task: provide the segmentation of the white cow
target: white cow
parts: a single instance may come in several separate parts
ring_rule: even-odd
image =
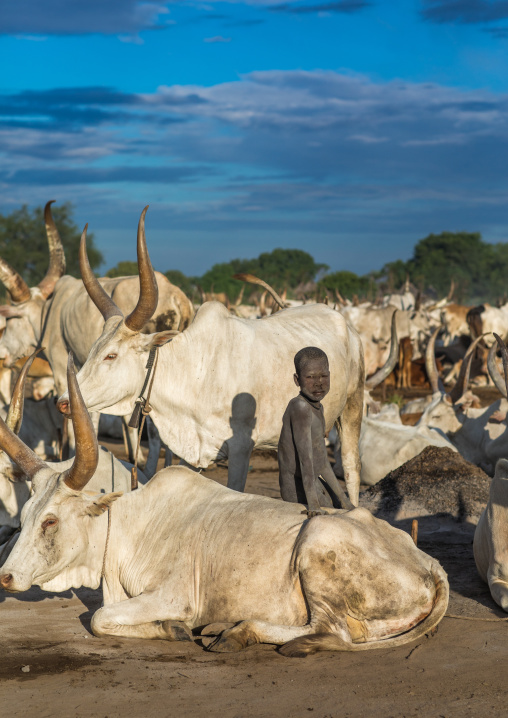
[[[73,351],[79,366],[85,361],[91,346],[101,334],[104,322],[100,313],[90,300],[82,281],[68,275],[64,276],[65,268],[64,250],[56,227],[51,214],[51,201],[45,206],[45,218],[50,254],[50,264],[46,276],[37,287],[29,288],[19,274],[0,258],[0,279],[10,294],[11,304],[0,307],[0,311],[7,319],[6,329],[0,340],[0,357],[6,366],[11,366],[18,358],[29,355],[37,346],[43,346],[54,376],[55,383],[59,394],[66,390],[66,368],[68,351]],[[191,302],[179,288],[171,284],[163,274],[155,273],[158,297],[153,315],[140,329],[146,332],[167,329],[183,330],[192,320],[193,310]],[[98,280],[106,293],[111,296],[124,313],[130,312],[131,322],[136,325],[136,304],[139,291],[139,277],[104,278]],[[135,443],[135,436],[131,435],[131,443]]]
[[[365,650],[397,646],[419,638],[439,623],[448,605],[447,576],[437,561],[417,549],[409,535],[372,516],[368,510],[336,511],[307,520],[304,506],[232,491],[182,466],[163,470],[141,491],[122,496],[117,492],[92,497],[84,491],[97,459],[96,439],[90,423],[87,437],[81,430],[76,459],[70,471],[60,475],[37,458],[1,423],[0,443],[31,476],[35,493],[25,507],[20,537],[0,572],[0,585],[8,591],[26,591],[33,583],[47,590],[60,591],[83,585],[97,588],[103,578],[104,604],[91,618],[94,635],[175,640],[192,638],[191,630],[207,624],[203,635],[219,635],[208,648],[213,651],[237,651],[256,643],[278,644],[285,656],[303,656],[321,650]],[[84,425],[85,410],[74,375],[70,374],[69,391],[74,420]]]
[[[106,320],[103,333],[93,346],[77,377],[89,410],[120,414],[130,411],[143,385],[148,354],[151,348],[160,346],[150,402],[151,412],[162,439],[171,450],[192,466],[205,468],[216,459],[228,458],[228,487],[244,491],[252,448],[277,448],[284,411],[289,401],[297,392],[293,379],[295,353],[305,346],[317,346],[325,351],[330,362],[331,388],[323,403],[327,431],[340,416],[341,443],[346,482],[351,501],[357,506],[359,489],[358,439],[363,405],[363,355],[359,336],[339,313],[322,304],[285,310],[254,322],[233,316],[219,302],[207,302],[199,309],[191,326],[176,337],[171,331],[145,336],[133,327],[96,280],[88,265],[84,233],[79,254],[84,284]],[[154,274],[147,252],[144,230],[142,226],[138,236],[138,255],[142,292],[140,301],[145,303],[144,322],[151,316],[156,300]],[[69,406],[65,393],[58,402],[63,411]]]
[[[399,418],[398,422],[383,420],[383,414],[363,417],[359,446],[361,465],[361,483],[371,486],[377,483],[390,472],[421,453],[428,446],[448,448],[457,451],[451,442],[437,431],[425,426],[419,427],[402,425]],[[338,443],[335,447],[335,454],[336,462],[334,466],[334,471],[338,476],[342,476],[342,466],[340,458],[340,448]]]
[[[508,612],[508,463],[507,459],[502,459],[496,465],[495,474],[490,487],[489,499],[486,507],[481,516],[475,531],[473,546],[475,560],[478,571],[483,580],[488,583],[491,594],[496,603]]]

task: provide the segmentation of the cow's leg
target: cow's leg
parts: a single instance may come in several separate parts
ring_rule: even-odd
[[[144,472],[147,477],[150,478],[156,473],[161,447],[161,441],[159,433],[155,425],[151,419],[148,416],[146,421],[149,445],[148,453],[148,457],[144,468]]]
[[[265,621],[253,620],[247,620],[241,622],[232,628],[223,631],[217,639],[207,649],[216,652],[235,652],[257,643],[267,643],[281,645],[303,636],[316,633],[316,627],[311,624],[300,626],[288,626],[271,624]],[[209,635],[205,627],[201,635]]]
[[[127,600],[105,606],[97,611],[92,618],[91,624],[92,632],[97,636],[104,636],[111,635],[132,638],[159,639],[174,641],[179,640],[193,640],[191,632],[183,620],[183,615],[174,619],[165,619],[155,618],[161,614],[161,600],[159,596],[146,594],[141,595]]]
[[[359,453],[359,443],[363,409],[364,390],[362,384],[352,396],[348,398],[346,405],[337,423],[339,434],[344,477],[350,499],[354,506],[358,506],[361,464]]]
[[[164,468],[169,467],[167,466],[172,466],[173,460],[173,453],[169,447],[161,440],[161,444],[163,449],[164,449],[165,454],[164,463]]]
[[[243,492],[245,488],[253,445],[251,438],[245,441],[239,440],[234,437],[228,441],[228,476],[227,487],[237,491]]]

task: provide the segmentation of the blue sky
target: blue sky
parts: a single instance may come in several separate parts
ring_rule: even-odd
[[[6,213],[24,203],[37,206],[51,199],[74,202],[77,225],[87,222],[107,260],[103,269],[135,256],[135,233],[140,210],[148,203],[147,234],[154,265],[163,271],[172,268],[199,275],[214,263],[237,257],[252,257],[276,247],[299,247],[333,268],[367,272],[397,258],[408,258],[416,241],[431,232],[462,229],[481,232],[488,241],[507,241],[508,0],[317,0],[200,2],[116,0],[16,0],[0,0],[0,153],[0,211]]]

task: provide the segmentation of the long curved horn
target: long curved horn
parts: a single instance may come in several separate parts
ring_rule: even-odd
[[[260,279],[255,276],[248,273],[238,273],[233,275],[234,279],[259,285],[266,289],[281,309],[286,308],[287,305],[277,292],[264,281]]]
[[[397,364],[399,352],[399,345],[396,327],[396,315],[398,310],[397,309],[392,313],[391,330],[391,343],[389,356],[383,367],[379,370],[365,382],[365,387],[371,391],[389,376]]]
[[[454,386],[448,394],[454,403],[459,400],[462,395],[464,394],[468,387],[470,375],[471,365],[476,347],[486,334],[482,334],[473,341],[469,347],[464,357],[460,370],[458,378]]]
[[[31,480],[37,472],[44,468],[47,468],[47,464],[29,448],[23,442],[7,425],[0,417],[0,449],[4,451],[11,459],[15,463],[19,466],[24,474]]]
[[[240,306],[241,302],[242,302],[245,288],[245,284],[243,284],[241,288],[240,292],[235,302],[235,306],[237,307]]]
[[[26,378],[37,354],[41,352],[44,348],[39,348],[29,357],[23,366],[15,384],[10,403],[6,419],[6,426],[17,435],[21,427],[23,417],[24,397]]]
[[[137,253],[139,273],[140,289],[140,294],[138,302],[135,308],[125,320],[125,325],[131,330],[135,332],[140,332],[143,327],[150,319],[156,310],[158,301],[158,287],[154,271],[147,251],[144,223],[148,206],[146,206],[141,215],[138,226],[137,241]]]
[[[54,222],[51,211],[51,204],[56,200],[51,200],[45,205],[44,215],[50,258],[49,266],[45,276],[38,286],[44,298],[49,297],[53,292],[57,281],[64,275],[66,267],[66,263],[64,250],[59,233]]]
[[[0,280],[4,285],[8,291],[14,303],[20,303],[28,300],[31,296],[30,289],[19,273],[18,273],[4,260],[0,258]]]
[[[260,315],[262,316],[266,316],[267,314],[265,299],[267,294],[267,290],[264,290],[262,294],[261,295],[259,302]]]
[[[105,321],[114,316],[121,316],[123,319],[123,314],[109,295],[108,295],[100,284],[92,271],[88,260],[86,248],[86,237],[88,224],[86,224],[83,231],[80,242],[79,255],[79,262],[82,279],[86,290],[92,300],[101,313]]]
[[[505,382],[505,391],[501,393],[503,393],[506,399],[508,396],[508,353],[506,345],[502,339],[495,333],[493,333],[501,352],[502,359],[503,363],[504,376]]]
[[[72,421],[75,434],[76,452],[75,458],[71,467],[65,474],[64,483],[70,488],[77,491],[81,491],[92,477],[96,470],[98,462],[98,444],[92,422],[83,400],[76,377],[73,355],[69,353],[67,372],[68,390]]]
[[[498,369],[495,359],[498,348],[498,343],[493,343],[489,351],[487,363],[488,372],[494,384],[499,392],[506,398],[508,398],[508,393],[505,384],[505,382]]]
[[[442,327],[437,327],[431,336],[427,345],[425,356],[425,365],[430,385],[433,393],[439,392],[439,379],[435,356],[435,342],[438,334]]]
[[[452,276],[450,287],[446,300],[450,302],[451,301],[456,288],[456,286],[454,278]]]

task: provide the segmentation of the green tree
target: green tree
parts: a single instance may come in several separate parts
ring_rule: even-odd
[[[343,270],[325,275],[318,283],[318,289],[325,289],[333,294],[335,289],[339,291],[342,297],[350,299],[355,295],[359,297],[365,297],[374,298],[376,291],[376,285],[373,279],[368,276],[359,276],[351,271]]]
[[[234,259],[226,263],[216,264],[197,281],[204,291],[225,292],[232,301],[237,298],[243,283],[232,279],[232,275],[241,272],[254,274],[265,281],[279,291],[287,288],[290,293],[299,286],[315,279],[316,275],[329,268],[324,264],[316,263],[311,255],[302,250],[294,249],[276,249],[268,253],[263,253],[254,259]],[[246,296],[257,290],[253,288],[249,291],[246,287]]]
[[[178,287],[191,299],[196,290],[196,278],[188,277],[182,272],[179,270],[169,270],[165,272],[165,275],[171,283]]]
[[[379,279],[379,286],[382,292],[386,292],[391,293],[399,291],[403,286],[409,272],[408,263],[400,259],[386,264],[385,264],[381,271],[375,274],[377,279]]]
[[[456,298],[460,301],[491,297],[490,274],[495,265],[496,251],[493,246],[482,241],[481,233],[455,232],[443,232],[438,235],[431,234],[417,243],[414,249],[413,257],[407,264],[411,279],[416,285],[424,288],[433,287],[440,298],[448,293],[452,277],[458,286]]]
[[[106,272],[106,276],[112,278],[127,276],[138,275],[138,266],[137,262],[127,260],[118,262],[116,266],[113,267]]]
[[[37,207],[31,210],[25,205],[7,215],[0,214],[0,256],[19,272],[29,286],[34,286],[45,276],[48,266],[49,258],[43,207]],[[72,219],[73,209],[71,202],[58,206],[52,205],[52,214],[60,235],[65,253],[68,274],[80,277],[78,253],[81,232]],[[88,234],[87,239],[88,256],[92,269],[97,268],[104,261],[101,252],[95,247],[93,234]]]

